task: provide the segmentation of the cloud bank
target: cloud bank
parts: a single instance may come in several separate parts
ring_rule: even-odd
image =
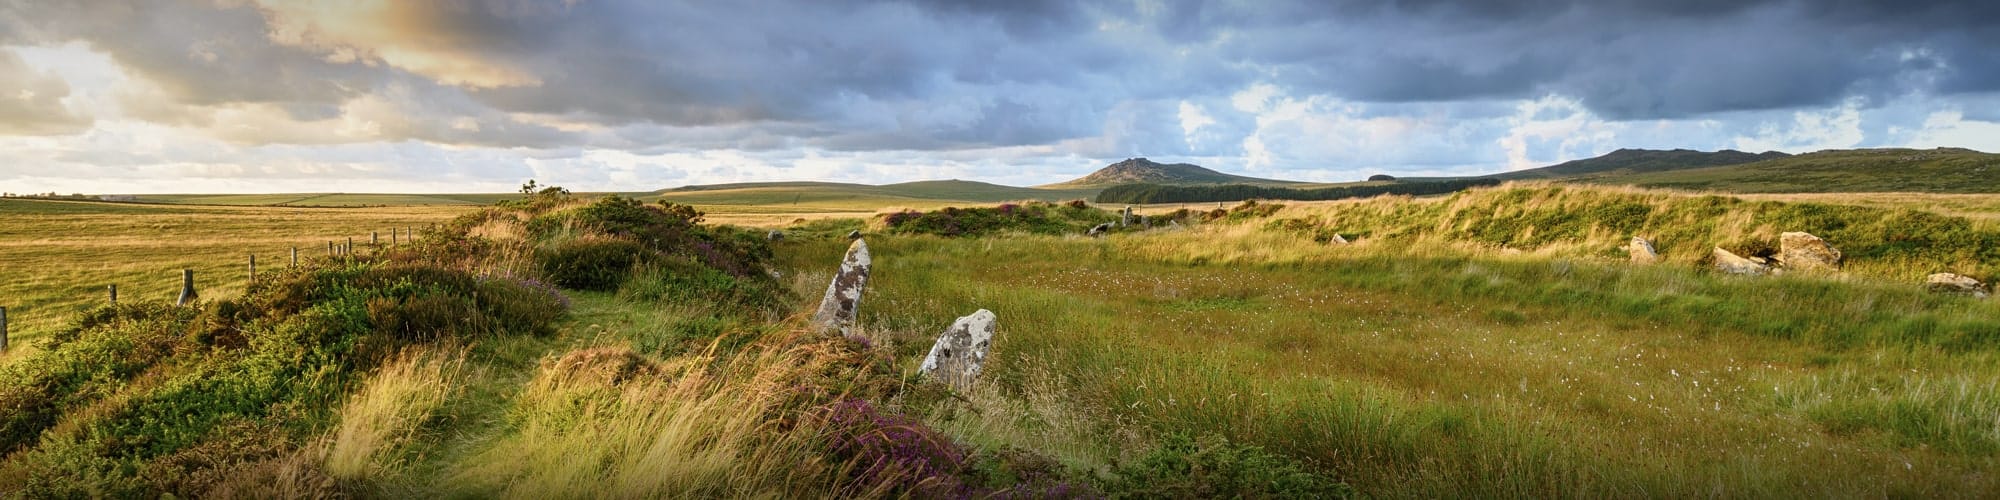
[[[0,0],[0,186],[10,191],[506,191],[527,177],[591,190],[645,190],[691,183],[794,179],[878,182],[957,177],[1015,184],[1055,182],[1132,155],[1194,162],[1230,171],[1309,180],[1353,180],[1372,174],[1449,175],[1532,167],[1628,147],[1777,150],[1888,146],[2000,148],[2000,22],[2000,4],[1973,1],[1711,0],[1296,1],[916,2],[758,0],[707,3],[624,0],[358,1],[231,0],[58,2]]]

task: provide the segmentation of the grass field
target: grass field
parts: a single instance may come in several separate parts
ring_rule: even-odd
[[[195,269],[198,289],[206,298],[241,294],[247,277],[249,256],[255,254],[262,269],[289,265],[291,249],[296,247],[302,259],[326,256],[326,243],[354,238],[358,248],[367,246],[372,231],[388,244],[391,230],[421,229],[464,212],[464,208],[441,206],[413,206],[370,208],[181,207],[137,204],[0,199],[0,296],[8,310],[12,337],[18,341],[37,339],[63,324],[76,310],[108,301],[107,285],[118,285],[121,300],[174,299],[179,291],[180,269]]]
[[[804,418],[784,396],[814,386],[839,394],[873,394],[883,383],[901,387],[944,325],[981,307],[999,314],[993,356],[980,385],[954,397],[909,389],[875,400],[979,451],[1025,450],[1092,478],[1128,474],[1178,436],[1255,445],[1377,497],[1977,497],[2000,488],[2000,302],[1924,292],[1911,278],[1940,265],[1987,277],[2000,269],[1975,246],[1909,247],[1939,235],[1975,242],[1996,231],[1988,197],[1887,194],[1859,196],[1777,195],[1740,201],[1656,192],[1531,184],[1436,197],[1297,203],[1259,215],[1102,238],[1014,234],[975,238],[869,235],[877,267],[861,308],[862,343],[784,341],[796,317],[723,315],[714,300],[655,300],[629,286],[617,292],[566,291],[569,309],[546,336],[509,336],[409,350],[356,377],[299,425],[311,436],[260,467],[324,471],[334,491],[363,496],[545,496],[567,491],[625,496],[888,495],[845,479],[839,462],[817,453],[820,427],[775,425]],[[439,222],[470,211],[468,207],[278,208],[0,200],[0,305],[8,306],[15,342],[0,366],[20,363],[75,312],[103,300],[105,283],[120,283],[121,301],[172,300],[180,268],[195,267],[205,299],[243,294],[245,255],[256,252],[260,266],[283,267],[291,246],[318,257],[329,240]],[[1792,229],[1819,231],[1851,251],[1845,274],[1742,278],[1703,271],[1694,250]],[[793,311],[812,307],[847,243],[831,231],[804,231],[772,248]],[[858,217],[901,205],[907,200],[858,195],[799,204],[702,204],[712,219],[783,226],[795,218]],[[54,432],[70,432],[145,390],[182,379],[144,375]],[[1660,235],[1667,263],[1628,266],[1615,246],[1634,231]],[[0,483],[64,462],[58,446],[0,460]],[[842,371],[871,356],[882,356],[889,375]],[[481,225],[478,233],[517,239],[531,223],[515,228]],[[1356,241],[1336,247],[1314,239],[1330,231]],[[1967,220],[1916,215],[1930,205]],[[634,280],[673,278],[642,269]],[[488,271],[533,272],[516,264]],[[1150,215],[1182,207],[1142,207]]]
[[[1992,490],[2000,436],[1994,425],[2000,402],[1992,348],[1945,350],[1923,343],[1881,339],[1835,348],[1790,337],[1850,321],[1887,333],[1908,318],[1937,314],[1988,321],[1969,328],[1988,329],[2000,311],[1991,301],[1932,297],[1908,285],[1836,283],[1817,279],[1750,281],[1670,268],[1632,270],[1602,262],[1438,255],[1413,256],[1358,247],[1330,249],[1310,242],[1193,232],[1089,239],[1029,237],[997,241],[917,239],[876,244],[880,288],[868,301],[870,332],[908,367],[922,357],[940,324],[982,307],[1001,317],[990,381],[967,402],[923,408],[939,426],[975,443],[1029,447],[1085,464],[1108,464],[1164,433],[1214,433],[1314,460],[1373,496],[1412,497],[1963,495]],[[1183,252],[1211,246],[1219,235],[1250,238],[1233,244],[1290,255],[1190,261]],[[830,260],[836,244],[801,244],[792,261],[801,266]],[[822,280],[819,273],[798,279],[802,291]]]

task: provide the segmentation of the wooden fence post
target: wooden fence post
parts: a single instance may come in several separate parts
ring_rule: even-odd
[[[0,353],[4,353],[7,349],[8,345],[8,326],[5,306],[0,306]]]
[[[397,245],[399,242],[397,231],[397,228],[391,227],[391,242],[392,246]]]
[[[194,286],[194,271],[191,269],[183,269],[183,286],[178,300],[176,305],[187,305],[197,299],[198,295]]]
[[[290,267],[296,267],[298,262],[298,254],[297,247],[291,247],[291,254]]]
[[[108,285],[109,304],[115,306],[117,303],[117,285],[115,284]]]
[[[370,242],[371,247],[379,246],[379,231],[371,231],[371,235]]]
[[[343,255],[352,256],[353,241],[353,237],[348,237],[347,242],[342,252]]]
[[[254,254],[249,254],[248,259],[248,281],[254,282],[256,277],[256,262]]]

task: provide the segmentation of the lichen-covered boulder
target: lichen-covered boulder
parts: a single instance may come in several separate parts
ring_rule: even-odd
[[[1833,271],[1838,270],[1841,264],[1842,253],[1824,240],[1816,236],[1802,232],[1785,232],[1780,235],[1780,249],[1778,258],[1787,269],[1808,270]]]
[[[1769,274],[1771,270],[1767,264],[1758,259],[1742,257],[1721,248],[1717,247],[1713,249],[1711,259],[1715,268],[1719,271],[1730,274],[1749,275],[1760,275]]]
[[[957,319],[938,339],[920,367],[919,372],[959,390],[969,389],[983,368],[990,348],[996,320],[995,314],[983,308],[971,314]]]
[[[1115,223],[1111,222],[1106,222],[1093,227],[1088,230],[1086,234],[1093,237],[1103,236],[1111,230]]]
[[[1333,233],[1329,239],[1328,243],[1334,245],[1344,245],[1351,242],[1338,233]]]
[[[851,243],[838,272],[833,278],[819,307],[811,319],[811,324],[821,331],[837,330],[844,335],[848,335],[854,322],[859,301],[862,297],[872,263],[865,240],[857,239]]]
[[[785,235],[783,231],[777,230],[770,230],[767,234],[767,241],[780,241],[784,239]]]
[[[1990,290],[1987,285],[1974,278],[1954,273],[1936,273],[1928,276],[1926,280],[1926,289],[1936,292],[1968,294],[1977,297],[1986,297]]]
[[[1660,258],[1652,242],[1643,237],[1638,236],[1634,236],[1631,240],[1626,249],[1630,257],[1630,261],[1635,264],[1650,264],[1658,262]]]

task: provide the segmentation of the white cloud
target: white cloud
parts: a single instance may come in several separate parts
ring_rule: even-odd
[[[1749,151],[1775,150],[1793,152],[1801,152],[1828,149],[1852,148],[1862,144],[1865,138],[1862,128],[1861,99],[1850,99],[1830,109],[1793,112],[1789,123],[1770,121],[1760,123],[1754,134],[1736,137],[1733,141],[1737,149]]]

